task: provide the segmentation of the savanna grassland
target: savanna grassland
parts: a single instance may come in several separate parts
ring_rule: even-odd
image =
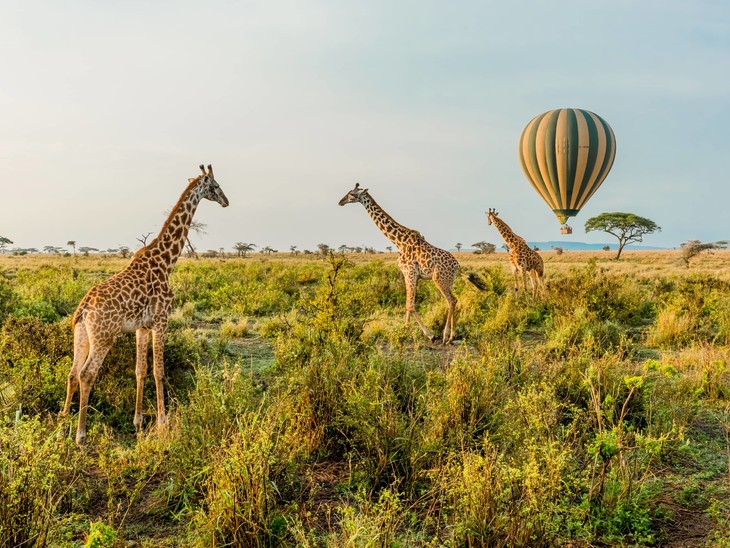
[[[462,277],[454,284],[458,298],[457,343],[446,348],[430,344],[415,325],[404,326],[405,290],[394,254],[181,260],[170,278],[176,297],[165,348],[168,427],[156,430],[154,384],[150,374],[145,391],[145,431],[136,436],[132,422],[135,394],[133,334],[118,339],[91,394],[86,451],[73,444],[74,419],[59,421],[72,354],[71,314],[88,288],[127,265],[128,259],[92,257],[0,256],[0,546],[572,546],[730,546],[730,251],[695,257],[687,269],[679,263],[679,251],[627,251],[617,263],[609,252],[544,252],[548,285],[543,297],[513,292],[505,254],[457,254],[464,270],[479,273],[489,288],[480,292]],[[420,283],[417,306],[427,326],[440,334],[448,309],[431,282]]]

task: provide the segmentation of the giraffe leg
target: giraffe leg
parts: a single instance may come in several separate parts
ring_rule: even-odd
[[[516,293],[519,289],[518,280],[518,269],[517,265],[513,262],[510,262],[510,268],[514,283],[514,289]]]
[[[453,280],[445,280],[437,274],[434,277],[434,283],[441,293],[447,302],[448,306],[448,312],[442,336],[442,344],[445,345],[451,343],[454,337],[454,327],[456,311],[456,306],[457,300],[453,293],[452,286]]]
[[[522,281],[522,286],[525,292],[527,291],[527,287],[526,278],[527,277],[525,268],[520,268],[521,279]]]
[[[91,341],[89,354],[83,366],[79,372],[78,378],[80,397],[78,423],[76,437],[76,443],[83,446],[86,436],[86,423],[89,395],[105,357],[112,345],[113,341],[102,341],[104,342]]]
[[[417,273],[413,271],[403,271],[403,273],[406,285],[406,313],[405,320],[406,326],[409,322],[411,314],[412,315],[426,337],[433,342],[433,337],[428,330],[416,310],[415,302],[418,279]]]
[[[79,321],[74,328],[74,352],[73,363],[67,378],[67,393],[64,405],[59,415],[61,417],[67,417],[69,413],[73,397],[79,385],[78,373],[88,357],[90,345],[86,327],[83,321]]]
[[[136,399],[134,421],[134,425],[137,432],[141,429],[143,421],[143,389],[148,367],[147,357],[149,342],[149,329],[142,328],[136,331],[136,365],[135,369],[136,379]]]
[[[155,326],[152,331],[153,347],[153,370],[156,388],[157,410],[157,424],[159,428],[166,424],[166,419],[164,399],[164,388],[163,384],[164,372],[164,339],[167,325]]]
[[[537,285],[536,276],[537,274],[535,270],[529,270],[528,272],[531,284],[531,293],[534,298],[536,295],[537,289]]]

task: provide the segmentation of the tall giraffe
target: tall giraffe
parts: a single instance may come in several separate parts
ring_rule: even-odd
[[[398,223],[375,202],[366,189],[361,189],[358,182],[354,189],[348,192],[339,202],[340,206],[357,202],[362,204],[380,230],[399,250],[398,266],[404,277],[406,288],[406,312],[405,321],[407,325],[412,315],[425,335],[432,341],[436,339],[429,332],[416,310],[415,302],[418,280],[431,278],[448,304],[448,313],[442,336],[442,344],[446,345],[454,339],[455,310],[457,301],[452,289],[455,278],[459,272],[459,264],[452,254],[428,243],[418,231],[406,227]],[[483,291],[487,286],[475,274],[469,274],[469,280]]]
[[[61,417],[68,415],[73,396],[78,388],[80,392],[79,411],[76,442],[82,445],[86,436],[86,421],[89,395],[105,357],[120,333],[136,331],[136,399],[134,425],[139,430],[142,425],[142,399],[144,380],[147,373],[147,359],[150,331],[152,335],[153,367],[156,389],[158,426],[162,426],[166,421],[162,379],[164,372],[163,351],[165,334],[173,296],[168,280],[171,270],[182,252],[194,214],[202,198],[214,201],[226,208],[230,203],[214,178],[212,166],[208,165],[208,173],[201,164],[202,175],[189,179],[188,185],[171,211],[158,236],[149,244],[137,251],[129,265],[123,270],[91,288],[80,303],[73,316],[72,327],[74,334],[74,358],[67,382],[67,394]]]
[[[486,213],[488,224],[496,227],[509,249],[509,257],[510,267],[514,280],[515,290],[519,290],[518,271],[521,275],[523,288],[527,291],[526,280],[526,273],[530,275],[533,297],[539,289],[544,290],[543,278],[544,272],[544,266],[542,258],[535,250],[531,249],[525,240],[513,232],[510,228],[499,216],[495,209],[490,208]]]

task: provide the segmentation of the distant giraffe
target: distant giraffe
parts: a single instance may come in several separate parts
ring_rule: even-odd
[[[515,234],[505,222],[499,218],[496,210],[490,208],[486,214],[489,225],[494,225],[500,233],[509,249],[509,260],[516,291],[519,289],[518,276],[518,271],[521,275],[523,288],[527,291],[526,280],[526,272],[530,275],[533,296],[539,290],[544,291],[543,274],[544,276],[544,266],[542,258],[535,250],[531,249],[525,240],[521,237]]]
[[[194,214],[201,200],[209,199],[227,208],[229,201],[214,178],[212,166],[208,165],[208,173],[201,164],[202,175],[189,179],[189,184],[170,213],[159,234],[152,242],[139,250],[125,269],[91,288],[80,303],[73,316],[72,327],[74,334],[74,358],[67,382],[67,395],[61,417],[68,415],[73,396],[78,387],[80,391],[79,411],[76,441],[80,446],[86,438],[86,421],[89,395],[105,357],[120,333],[136,331],[136,400],[134,424],[138,430],[142,425],[142,399],[144,380],[146,376],[149,334],[152,333],[154,373],[157,398],[157,422],[160,427],[166,420],[162,379],[164,373],[163,350],[168,318],[173,296],[168,280],[171,270],[182,252]]]
[[[431,278],[448,304],[448,313],[442,336],[442,344],[446,345],[454,339],[455,310],[457,301],[452,289],[455,278],[459,272],[459,264],[452,254],[428,243],[418,231],[406,227],[398,223],[378,205],[369,194],[367,189],[361,189],[358,182],[353,190],[349,191],[339,202],[340,206],[350,203],[358,202],[362,204],[380,230],[400,251],[398,265],[404,277],[406,288],[406,312],[405,321],[407,325],[412,314],[424,334],[431,340],[436,339],[429,332],[416,310],[415,303],[417,285],[420,278]],[[486,285],[476,275],[471,274],[468,279],[481,290],[486,289]]]

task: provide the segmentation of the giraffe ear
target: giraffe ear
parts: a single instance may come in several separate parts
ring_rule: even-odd
[[[189,177],[188,182],[191,183],[197,180],[196,178],[190,178]]]

